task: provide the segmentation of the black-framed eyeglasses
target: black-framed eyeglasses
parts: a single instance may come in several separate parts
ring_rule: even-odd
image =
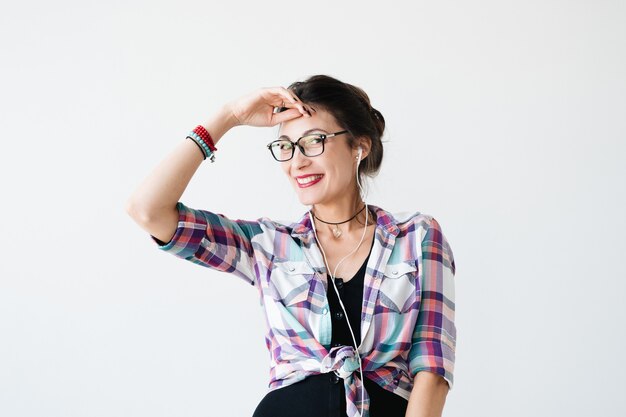
[[[290,160],[294,155],[296,146],[299,148],[303,155],[310,157],[321,155],[324,151],[325,140],[328,138],[340,135],[349,132],[346,130],[327,134],[317,133],[306,135],[293,142],[288,139],[280,139],[273,141],[266,146],[276,161],[282,162]]]

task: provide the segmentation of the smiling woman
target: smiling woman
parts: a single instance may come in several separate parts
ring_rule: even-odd
[[[290,179],[302,204],[314,206],[312,213],[318,222],[330,225],[333,237],[338,238],[343,234],[342,227],[351,230],[351,223],[358,215],[368,217],[369,211],[361,212],[365,207],[359,188],[365,174],[373,176],[379,170],[383,155],[381,137],[384,130],[384,118],[372,117],[373,110],[368,97],[361,89],[324,75],[316,75],[303,82],[295,82],[289,88],[312,109],[311,117],[291,120],[281,123],[279,139],[268,145],[275,159],[281,162],[282,168]],[[271,145],[279,143],[286,148],[278,157]],[[334,248],[333,253],[345,253],[345,241],[341,248]],[[353,271],[358,269],[358,263],[346,266]],[[349,219],[342,222],[320,220],[324,219]],[[325,230],[321,230],[320,240],[324,240]],[[288,107],[281,107],[278,112],[286,111]],[[292,143],[290,137],[299,138]],[[365,227],[364,234],[369,233]]]
[[[332,119],[346,129],[349,147],[354,148],[359,145],[368,144],[370,154],[368,158],[363,155],[362,162],[359,166],[359,176],[375,176],[380,168],[383,157],[383,148],[381,139],[385,128],[385,120],[381,113],[372,106],[368,95],[360,88],[325,75],[315,75],[304,81],[298,81],[291,84],[288,88],[292,91],[305,103],[312,107],[314,111],[320,109],[328,113]],[[286,111],[289,107],[281,107],[278,112]],[[284,132],[285,122],[282,131]]]
[[[232,274],[257,288],[265,313],[267,327],[266,342],[270,355],[269,391],[256,408],[253,417],[317,416],[381,416],[440,415],[448,390],[452,388],[456,342],[454,291],[455,264],[453,253],[435,217],[416,211],[410,215],[395,215],[365,201],[361,181],[378,173],[383,157],[382,137],[386,123],[381,113],[373,108],[364,90],[325,75],[317,75],[286,87],[262,88],[229,103],[204,124],[199,126],[145,179],[128,201],[127,211],[162,250],[188,261]],[[179,200],[195,171],[205,158],[215,161],[216,145],[227,131],[238,125],[279,126],[279,136],[266,147],[287,176],[301,203],[310,207],[297,221],[285,224],[265,218],[254,220],[233,220],[210,211],[188,207]]]

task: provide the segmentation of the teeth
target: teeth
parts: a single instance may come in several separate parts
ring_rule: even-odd
[[[311,176],[303,178],[296,178],[297,182],[300,184],[306,184],[317,180],[323,176],[321,175],[313,175],[315,176]]]

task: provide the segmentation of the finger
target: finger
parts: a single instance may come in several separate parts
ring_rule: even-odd
[[[301,100],[297,97],[294,91],[283,87],[281,87],[281,91],[289,97],[292,102],[302,104]]]
[[[282,102],[283,101],[294,104],[298,103],[298,101],[293,95],[291,91],[283,87],[271,87],[267,89],[275,96],[278,96]]]
[[[307,109],[304,107],[303,103],[293,101],[285,100],[285,97],[282,95],[274,95],[270,101],[273,107],[274,106],[276,110],[282,107],[285,108],[290,108],[297,109],[300,113],[305,114]]]
[[[299,104],[297,103],[304,104],[301,99],[297,96],[293,90],[287,89],[283,87],[268,87],[264,89],[269,91],[272,95],[273,102],[272,104],[276,106],[280,103],[284,103],[286,97],[288,103]],[[308,109],[311,110],[310,106]]]
[[[300,99],[295,93],[290,90],[288,90],[293,96],[297,103],[302,104],[302,108],[307,112],[310,117],[311,115],[311,111],[314,111],[310,105],[303,103]]]
[[[304,106],[303,104],[288,102],[281,101],[281,103],[275,106],[274,109],[274,113],[279,113],[281,108],[286,109],[290,109],[295,110],[301,115],[307,115],[307,110]]]
[[[316,112],[316,110],[309,104],[307,104],[301,101],[300,98],[295,95],[295,93],[293,93],[294,96],[298,103],[301,103],[304,109],[308,114],[310,117],[312,114],[312,112]]]
[[[273,114],[272,119],[272,125],[280,124],[280,123],[300,117],[302,117],[302,115],[297,109],[293,108],[289,109],[282,112]],[[306,117],[311,117],[307,115]]]
[[[289,92],[297,102],[302,102],[302,100],[297,96],[293,90],[288,90]]]
[[[311,111],[316,111],[311,106],[302,102],[302,101],[293,90],[289,89],[286,89],[287,92],[293,97],[296,102],[303,104],[306,110]]]
[[[285,108],[297,110],[300,114],[306,116],[310,116],[312,115],[309,109],[304,104],[300,103],[296,103],[282,102],[281,105],[277,106],[277,108],[283,107]]]
[[[311,113],[306,106],[298,99],[292,91],[287,89],[283,87],[274,87],[269,90],[279,96],[284,101],[283,107],[298,108],[303,115]]]

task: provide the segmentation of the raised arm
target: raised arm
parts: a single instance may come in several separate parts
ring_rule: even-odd
[[[144,230],[163,242],[169,242],[175,233],[179,219],[177,204],[193,176],[204,159],[203,153],[194,141],[186,139],[180,142],[170,154],[166,156],[141,183],[126,202],[126,211]],[[238,125],[263,126],[273,126],[287,120],[302,116],[310,117],[310,113],[305,105],[297,98],[293,92],[282,87],[271,87],[259,89],[226,104],[203,124],[216,144],[228,130]],[[284,112],[274,113],[274,108],[280,106],[291,107]]]
[[[176,206],[191,179],[204,159],[204,155],[196,143],[188,139],[180,142],[170,154],[166,156],[140,184],[129,198],[126,204],[126,211],[144,230],[163,242],[169,242],[176,231],[179,218],[179,214]],[[224,106],[203,124],[204,128],[209,132],[215,144],[219,141],[226,132],[239,123],[228,106]]]

